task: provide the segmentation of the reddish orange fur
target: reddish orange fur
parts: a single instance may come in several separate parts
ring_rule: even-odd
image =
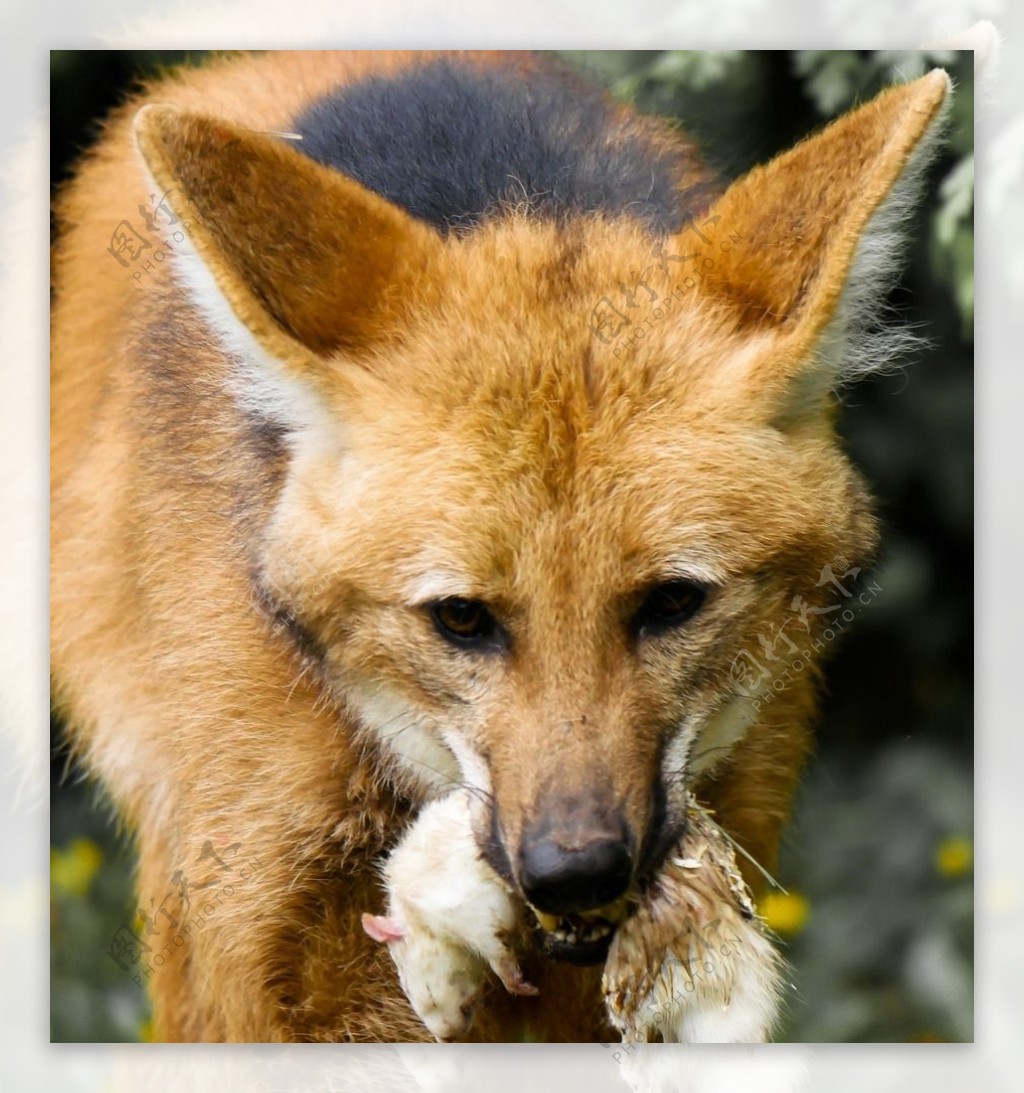
[[[179,868],[195,887],[214,877],[195,865],[204,843],[219,831],[258,869],[150,979],[161,1040],[414,1040],[428,1037],[403,998],[387,954],[363,933],[359,914],[382,906],[375,866],[429,790],[367,738],[251,602],[254,568],[293,603],[339,678],[379,680],[453,726],[463,714],[446,703],[466,683],[404,604],[420,575],[454,568],[473,577],[472,593],[503,610],[520,634],[514,669],[479,668],[471,740],[486,755],[511,847],[541,794],[583,795],[600,783],[642,831],[664,722],[722,703],[728,679],[691,672],[685,696],[667,692],[669,654],[635,657],[621,625],[639,590],[682,553],[709,569],[723,589],[672,655],[695,667],[757,643],[797,592],[812,602],[820,569],[841,553],[856,562],[870,554],[876,534],[864,487],[836,445],[824,397],[807,426],[780,428],[789,389],[835,308],[858,238],[937,110],[947,85],[934,75],[888,94],[731,188],[714,210],[735,247],[706,244],[716,272],[677,302],[674,315],[623,355],[592,337],[592,307],[650,264],[651,239],[632,222],[592,217],[565,229],[517,213],[464,237],[442,238],[377,197],[255,130],[284,129],[299,108],[341,81],[410,63],[407,54],[233,56],[167,77],[117,112],[58,205],[62,231],[55,259],[52,397],[52,631],[55,698],[89,767],[106,782],[138,840],[140,905],[160,902]],[[338,429],[286,450],[260,448],[230,389],[231,364],[168,267],[141,290],[105,253],[112,226],[152,192],[133,146],[132,122],[141,104],[160,104],[137,121],[138,142],[161,189],[184,175],[219,214],[195,224],[193,241],[229,301],[290,383],[309,384]],[[731,834],[770,869],[809,738],[816,668],[809,668],[698,788]],[[508,998],[495,986],[480,1009],[474,1034],[481,1039],[585,1040],[608,1036],[595,970],[538,962],[525,967],[539,999]],[[649,273],[659,300],[671,296],[678,274]],[[141,349],[166,365],[162,374],[133,366]],[[703,249],[690,234],[677,250]],[[233,154],[209,155],[235,138]]]

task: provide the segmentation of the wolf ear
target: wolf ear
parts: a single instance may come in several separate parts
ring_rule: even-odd
[[[296,379],[315,385],[324,382],[323,359],[335,353],[364,349],[399,332],[420,289],[429,283],[430,260],[442,244],[436,234],[394,205],[347,178],[300,154],[283,139],[159,104],[142,107],[134,121],[136,145],[163,198],[181,220],[188,220],[190,246],[178,265],[192,297],[234,354],[249,364],[258,356],[260,367],[294,389]]]
[[[896,272],[903,236],[901,228],[913,205],[951,84],[946,72],[935,70],[918,80],[892,88],[734,183],[711,209],[724,234],[743,237],[726,252],[716,253],[705,285],[710,296],[726,300],[747,332],[765,335],[770,351],[756,358],[756,388],[781,401],[779,416],[802,416],[813,406],[820,415],[829,390],[862,374],[881,369],[906,346],[907,336],[881,330],[877,314]]]

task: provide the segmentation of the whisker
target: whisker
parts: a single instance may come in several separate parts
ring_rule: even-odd
[[[717,751],[730,751],[736,746],[735,742],[726,744],[707,747],[698,752],[696,752],[688,758],[688,762],[690,763],[705,756],[713,753]]]
[[[744,856],[762,875],[769,883],[784,894],[788,895],[788,891],[743,847],[716,821],[710,812],[693,799],[691,805],[731,844],[733,848]]]
[[[447,786],[463,789],[474,794],[486,803],[493,804],[494,798],[491,792],[467,782],[455,779],[423,760],[406,754],[402,760],[407,763],[412,763],[442,779]],[[388,741],[393,740],[409,729],[420,723],[418,713],[403,711],[370,730],[371,735],[378,733],[386,733]],[[404,718],[409,720],[394,732],[389,729]],[[441,746],[448,747],[440,739]],[[369,728],[364,726],[364,732]],[[457,762],[453,752],[452,757]]]

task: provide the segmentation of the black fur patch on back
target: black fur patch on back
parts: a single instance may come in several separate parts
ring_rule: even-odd
[[[387,77],[374,77],[340,88],[307,108],[292,125],[303,139],[294,146],[313,159],[342,172],[444,232],[468,228],[527,200],[533,215],[556,219],[587,212],[632,216],[656,232],[675,232],[710,203],[719,190],[702,170],[688,144],[654,138],[649,123],[624,118],[607,96],[560,64],[547,61],[524,73],[506,65],[484,66],[456,59],[431,60]]]

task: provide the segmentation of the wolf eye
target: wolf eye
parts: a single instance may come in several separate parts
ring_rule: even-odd
[[[435,626],[443,638],[464,647],[481,647],[495,644],[502,632],[488,608],[482,602],[456,597],[451,597],[436,602],[430,606],[429,611]]]
[[[656,586],[649,591],[634,618],[634,628],[637,633],[654,633],[680,625],[690,619],[699,609],[704,602],[706,591],[701,585],[688,580],[678,579]]]

